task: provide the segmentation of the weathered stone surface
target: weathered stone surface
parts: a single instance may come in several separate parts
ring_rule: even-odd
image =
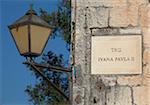
[[[82,86],[83,81],[81,80],[83,80],[83,76],[81,68],[81,65],[77,65],[79,66],[76,66],[75,71],[76,72],[75,77],[75,83],[73,84],[80,86]]]
[[[88,86],[89,85],[91,85],[87,83],[87,86],[86,85],[85,91],[84,102],[85,105],[90,105],[91,100],[90,102],[91,96],[90,98],[91,94],[91,88],[90,87],[92,86]]]
[[[117,82],[117,77],[115,76],[101,76],[97,79],[101,79],[105,86],[107,87],[111,86],[115,86]]]
[[[127,0],[77,0],[77,6],[98,6],[111,7],[120,7],[128,5],[127,4]],[[75,0],[73,0],[73,5],[75,2]]]
[[[132,105],[132,104],[131,89],[128,87],[110,87],[110,89],[108,89],[106,93],[107,93],[106,98],[106,102],[107,104],[105,105]]]
[[[144,86],[140,87],[133,87],[133,92],[134,104],[137,105],[150,105],[150,102],[149,104],[150,101],[149,102],[150,97],[150,92],[149,87],[145,87]]]
[[[150,73],[146,74],[143,78],[143,86],[149,86],[150,89]]]
[[[132,28],[134,27],[130,28],[123,28],[119,29],[119,32],[122,34],[141,34],[142,32],[142,31],[140,27]]]
[[[74,87],[73,92],[73,105],[84,105],[84,88],[80,87]]]
[[[110,20],[109,24],[110,22],[110,26],[115,27],[126,27],[130,25],[133,26],[137,26],[138,24],[138,7],[136,6],[131,6],[127,7],[117,8],[112,8],[110,11]]]
[[[143,53],[143,62],[144,64],[148,64],[149,63],[150,65],[150,49],[145,49]]]
[[[84,74],[83,77],[84,77],[82,81],[83,82],[83,86],[85,90],[84,103],[86,105],[90,105],[90,97],[91,91],[90,93],[91,89],[90,86],[91,88],[91,83],[90,85],[91,81],[90,76],[91,78],[91,76],[87,74]]]
[[[85,31],[85,16],[86,12],[85,14],[85,8],[80,8],[82,7],[76,9],[77,12],[76,15],[76,34],[82,34],[82,37],[84,35]]]
[[[147,65],[143,67],[143,78],[142,82],[143,86],[149,86],[150,88],[150,63],[147,63],[149,64],[145,64]]]
[[[142,76],[140,75],[136,76],[118,76],[117,83],[120,85],[133,86],[138,86],[142,84]]]
[[[106,98],[106,103],[109,105],[115,105],[116,101],[116,95],[117,93],[116,88],[118,87],[110,87],[108,90],[107,88],[106,95],[107,93]]]
[[[148,2],[148,0],[77,0],[77,6],[98,6],[113,7],[121,7],[129,5],[138,5],[147,4]],[[72,3],[73,5],[75,2],[75,0],[73,0]]]
[[[148,98],[150,97],[148,93],[149,92],[148,85],[150,88],[150,40],[150,24],[149,17],[150,19],[149,11],[148,0],[77,0],[76,16],[76,24],[75,59],[76,76],[76,80],[73,84],[73,105],[149,105]],[[93,35],[101,35],[124,34],[143,34],[143,41],[144,46],[143,51],[144,56],[143,57],[143,73],[140,75],[108,75],[110,76],[104,75],[91,75],[91,30]],[[74,17],[75,9],[74,7],[72,16]],[[73,5],[75,0],[71,0]],[[75,18],[71,19],[75,20]]]
[[[79,104],[82,102],[82,97],[79,95],[77,95],[75,99],[75,101],[78,105]]]
[[[101,35],[105,35],[118,34],[119,33],[119,29],[117,28],[109,28],[105,27],[107,28],[95,28],[91,29],[92,33],[92,35],[98,36]]]
[[[75,62],[77,67],[81,66],[80,67],[80,69],[77,69],[77,73],[78,71],[77,76],[78,74],[78,72],[80,76],[79,77],[83,74],[85,74],[86,70],[85,71],[86,66],[85,63],[86,63],[85,59],[86,51],[86,40],[85,33],[80,31],[79,30],[80,34],[76,34],[76,38],[75,49]]]
[[[127,16],[125,12],[126,12],[126,7],[122,8],[112,8],[110,11],[110,23],[109,21],[110,26],[115,27],[127,27],[128,25],[128,21]]]
[[[108,25],[108,10],[109,12],[108,8],[100,7],[94,8],[96,7],[91,7],[87,8],[87,14],[86,19],[87,17],[87,22],[88,28],[98,27],[102,28],[100,27],[107,27]]]
[[[142,28],[143,35],[144,37],[143,38],[144,44],[148,45],[149,47],[150,45],[150,27],[146,27]]]
[[[91,36],[87,36],[84,34],[76,34],[76,38],[75,51],[75,55],[76,65],[79,66],[80,66],[80,71],[83,71],[79,73],[81,74],[79,75],[84,74],[89,74],[90,72],[90,61],[91,63],[90,59],[91,49],[90,51],[91,41]]]
[[[103,80],[100,80],[96,82],[94,88],[95,89],[99,92],[106,90],[105,89],[105,84],[101,81]]]
[[[124,28],[126,29],[123,28],[119,29],[119,32],[122,34],[141,34],[142,32],[141,28],[139,27],[135,27],[137,28]]]
[[[128,0],[129,5],[134,5],[138,6],[144,4],[148,4],[148,0]]]
[[[105,105],[105,90],[104,90],[100,92],[98,92],[95,88],[91,88],[91,97],[90,101],[91,99],[91,104],[89,105]]]
[[[139,8],[140,22],[140,26],[143,27],[150,27],[150,18],[149,20],[150,16],[150,4],[148,5],[141,5]]]
[[[143,67],[143,74],[144,72],[143,76],[148,77],[150,80],[150,63],[147,63],[149,64],[145,64],[147,65]]]
[[[83,80],[82,78],[83,83],[83,87],[87,88],[90,87],[90,83],[91,82],[90,78],[91,80],[90,75],[87,74],[83,74]]]
[[[91,90],[90,99],[90,104],[88,105],[104,105],[105,103],[105,86],[101,79],[98,79],[98,76],[91,76],[91,82],[90,87],[91,85],[90,90]]]
[[[85,67],[85,73],[89,75],[91,72],[91,34],[86,34],[85,38],[86,44],[85,48],[86,46],[85,56],[85,65],[86,69]]]
[[[128,24],[132,26],[138,26],[139,24],[138,18],[139,20],[138,11],[138,6],[134,5],[130,5],[128,6],[127,7],[125,13],[127,17],[128,21]]]

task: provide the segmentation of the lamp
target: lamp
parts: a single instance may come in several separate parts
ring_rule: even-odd
[[[30,8],[25,15],[20,18],[11,25],[8,26],[8,27],[13,38],[17,48],[21,56],[30,57],[28,58],[36,57],[41,55],[52,32],[53,28],[52,26],[51,26],[38,16],[37,17],[37,13],[32,9],[32,5],[31,4]],[[66,96],[66,94],[54,84],[49,79],[43,72],[42,70],[45,68],[47,68],[47,70],[52,71],[63,72],[68,73],[68,74],[71,79],[71,72],[72,72],[71,68],[67,68],[50,66],[43,64],[39,64],[37,63],[32,59],[22,63],[29,66],[34,70],[51,86],[60,94],[66,98],[66,100],[70,100],[71,102],[71,97]],[[70,87],[72,82],[72,78],[69,82]]]
[[[31,4],[30,8],[25,15],[20,18],[11,25],[7,27],[9,27],[9,28],[16,45],[17,48],[20,54],[20,55],[28,57],[36,57],[41,55],[45,47],[53,28],[51,26],[38,16],[37,17],[37,13],[32,9],[32,5]]]

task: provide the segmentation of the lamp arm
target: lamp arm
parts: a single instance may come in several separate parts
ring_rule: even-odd
[[[30,65],[33,69],[35,71],[45,80],[46,80],[46,81],[51,88],[51,86],[60,94],[68,101],[69,101],[69,97],[67,96],[66,95],[63,91],[50,81],[41,71],[38,67],[44,68],[48,68],[49,70],[49,67],[41,65],[42,64],[33,63],[35,62],[25,61],[27,62],[23,62],[23,64]],[[65,70],[65,69],[64,68],[64,70]]]
[[[31,65],[32,64],[36,66],[36,67],[45,68],[46,68],[50,71],[63,72],[67,72],[65,73],[69,72],[67,73],[72,72],[71,68],[66,68],[62,67],[52,66],[44,64],[40,64],[35,62],[32,60],[33,61],[27,61],[22,63],[24,64]]]

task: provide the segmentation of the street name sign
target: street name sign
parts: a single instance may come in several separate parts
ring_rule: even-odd
[[[142,72],[142,35],[106,35],[104,36],[92,36],[91,43],[91,74],[141,74]]]

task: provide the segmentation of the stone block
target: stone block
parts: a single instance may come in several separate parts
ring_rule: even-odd
[[[133,94],[134,104],[137,105],[150,105],[150,102],[149,104],[150,101],[149,102],[150,97],[150,92],[149,87],[145,87],[144,86],[140,87],[133,87]]]
[[[107,28],[99,28],[91,29],[92,31],[92,35],[98,36],[101,35],[107,35],[118,34],[119,33],[119,29],[117,28],[109,28],[105,27]]]
[[[145,75],[143,78],[143,86],[149,86],[150,88],[150,76],[149,75]]]
[[[142,82],[143,86],[149,86],[150,88],[150,62],[149,64],[145,64],[147,65],[143,67],[143,78]]]
[[[76,38],[75,49],[75,58],[76,66],[80,66],[80,71],[79,69],[80,73],[79,75],[84,74],[90,73],[90,55],[91,51],[88,45],[90,45],[89,42],[90,44],[89,40],[90,42],[90,38],[84,35],[84,33],[82,34],[81,32],[80,34],[76,34]]]
[[[140,21],[140,26],[143,27],[150,27],[150,18],[149,20],[150,16],[150,4],[148,5],[141,5],[139,9]]]
[[[76,71],[75,78],[76,76],[75,80],[75,84],[78,86],[82,86],[83,82],[83,76],[81,68],[81,66],[79,65],[75,67],[75,71],[76,69],[75,73]]]
[[[105,77],[104,79],[103,77],[103,82],[105,85],[106,86],[115,86],[116,84],[116,77]]]
[[[142,84],[142,76],[140,75],[136,76],[118,76],[117,82],[119,85],[132,86],[138,86]]]
[[[134,27],[130,28],[123,28],[119,29],[120,34],[141,34],[142,32],[140,27],[132,28]]]
[[[128,0],[129,5],[135,5],[140,6],[138,5],[148,4],[148,0]]]
[[[106,95],[106,105],[132,105],[132,104],[131,89],[128,87],[118,87],[114,86],[116,87],[109,87],[111,88],[107,90]]]
[[[149,45],[150,48],[150,27],[143,27],[142,30],[143,36],[143,40],[144,42],[143,43],[147,45]]]
[[[73,105],[84,105],[84,88],[80,87],[74,87],[73,90]]]
[[[80,7],[76,9],[76,13],[77,11],[76,16],[76,34],[80,34],[84,35],[85,31],[85,16],[86,12],[85,14],[85,8],[82,8]]]
[[[138,8],[139,10],[138,6],[134,5],[131,5],[127,6],[127,8],[125,12],[128,20],[128,24],[132,26],[138,26],[139,24],[139,17]]]
[[[126,7],[124,8],[112,8],[110,11],[110,20],[109,25],[112,27],[127,27],[128,25],[128,21],[126,13]]]
[[[117,8],[112,8],[110,11],[110,22],[109,22],[111,27],[126,27],[130,25],[131,26],[137,26],[138,24],[138,7],[136,6],[131,6],[127,7]]]
[[[105,103],[105,89],[102,87],[103,88],[102,91],[99,87],[100,91],[98,89],[99,86],[101,86],[100,83],[98,87],[97,86],[95,87],[94,85],[94,88],[91,88],[91,96],[90,94],[91,98],[90,101],[91,99],[91,104],[89,105],[104,105]],[[96,84],[98,85],[97,82]]]
[[[85,102],[84,105],[90,105],[90,99],[92,98],[90,97],[91,96],[91,85],[90,85],[89,80],[85,80],[87,82],[84,87],[85,87],[85,95],[84,98],[85,98],[85,101],[84,101]],[[88,77],[86,79],[88,79]],[[90,77],[90,76],[89,76]]]
[[[87,88],[90,87],[90,82],[91,78],[90,77],[92,76],[85,74],[83,75],[84,79],[83,82],[83,86]]]
[[[82,65],[83,66],[85,62],[85,42],[82,36],[77,35],[76,37],[75,50],[75,59],[77,63],[75,64],[79,65]],[[80,38],[81,38],[81,39],[80,40]],[[82,67],[81,68],[82,70]]]
[[[113,86],[115,86],[117,82],[117,77],[115,76],[101,76],[97,79],[101,79],[103,83],[104,83],[106,87]]]
[[[143,67],[143,73],[144,77],[146,77],[150,79],[150,63],[148,64],[147,65]]]
[[[146,64],[150,64],[150,49],[145,49],[143,53],[143,63]]]
[[[92,28],[97,27],[101,28],[102,27],[107,27],[108,25],[108,15],[109,9],[107,8],[100,7],[96,8],[94,7],[90,7],[88,8],[87,9],[87,17],[86,15],[87,20],[87,24],[88,28]]]
[[[106,101],[107,105],[115,105],[116,99],[116,95],[117,93],[116,88],[118,87],[111,87],[107,89],[106,94],[106,98],[107,96]]]

